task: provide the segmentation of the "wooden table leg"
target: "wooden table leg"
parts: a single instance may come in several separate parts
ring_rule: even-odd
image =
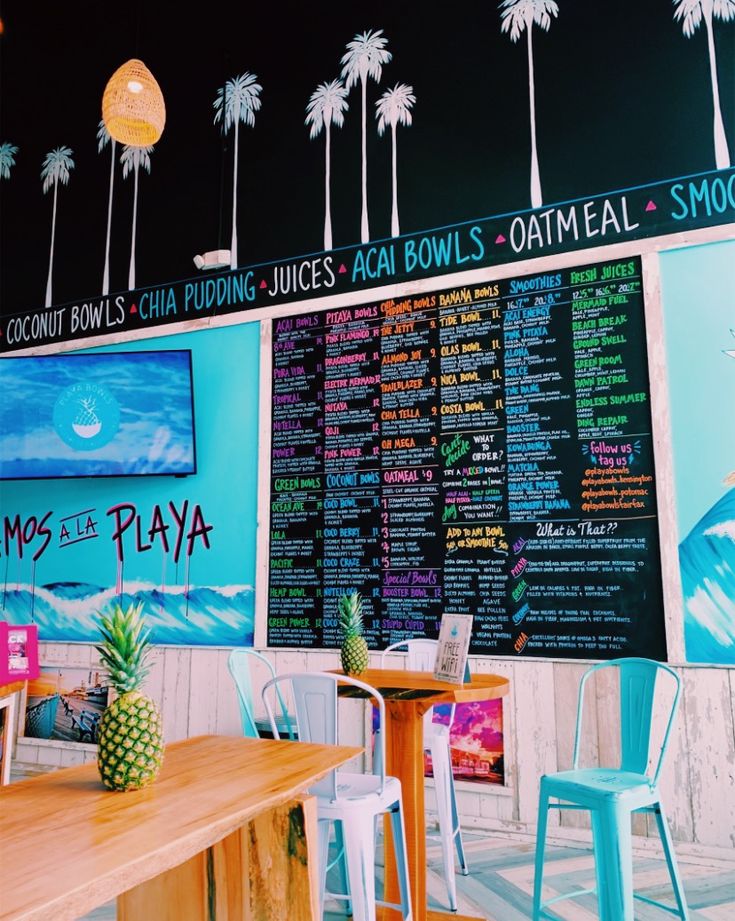
[[[213,846],[154,878],[122,894],[117,901],[117,921],[227,921],[319,921],[318,899],[319,895],[316,801],[310,796],[263,813]]]
[[[423,736],[423,714],[427,709],[421,700],[393,702],[388,698],[385,702],[387,723],[386,732],[386,768],[389,775],[397,777],[401,781],[412,909],[415,921],[426,921],[426,839],[424,793]],[[392,841],[386,823],[385,885],[386,901],[399,902],[397,879],[393,859]]]
[[[428,708],[422,700],[411,701],[386,699],[386,770],[388,775],[398,777],[401,781],[413,919],[417,921],[482,921],[471,916],[428,910],[426,886],[426,837],[423,741],[423,716]],[[394,903],[399,901],[398,889],[389,824],[385,821],[385,900]],[[381,912],[381,919],[398,918],[396,912]]]

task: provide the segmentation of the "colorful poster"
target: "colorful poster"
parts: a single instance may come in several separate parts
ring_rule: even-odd
[[[735,665],[735,242],[725,242],[664,253],[661,257],[662,290],[665,325],[680,562],[684,611],[684,633],[687,661]]]
[[[468,780],[499,784],[504,784],[504,744],[502,699],[456,705],[450,735],[450,748],[454,780]],[[446,724],[449,719],[450,705],[435,706],[434,721]],[[431,754],[425,751],[424,756],[425,776],[432,776]]]
[[[110,689],[107,676],[101,671],[73,668],[43,667],[38,678],[29,681],[23,735],[33,738],[96,744],[101,716],[109,701]]]
[[[257,453],[257,407],[259,327],[258,323],[145,341],[150,350],[191,349],[198,473],[187,477],[149,476],[0,481],[0,617],[13,623],[37,623],[41,641],[95,641],[98,612],[113,603],[143,602],[153,643],[193,645],[249,645],[253,644]],[[106,348],[105,352],[140,350],[141,343]],[[152,385],[142,378],[138,385],[144,389]]]
[[[433,722],[448,725],[451,718],[450,749],[454,780],[474,781],[497,784],[504,784],[504,744],[502,699],[497,699],[456,705],[452,717],[450,704],[435,705],[433,709]],[[433,777],[431,750],[425,749],[423,754],[424,760],[424,776]],[[373,733],[379,728],[378,709],[373,708]]]

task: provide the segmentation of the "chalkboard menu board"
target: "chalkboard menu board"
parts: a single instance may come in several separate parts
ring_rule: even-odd
[[[443,612],[468,613],[475,617],[471,653],[608,659],[624,654],[666,657],[640,260],[625,259],[273,320],[273,364],[268,645],[332,648],[340,644],[336,602],[342,593],[357,590],[365,596],[365,636],[373,649],[415,635],[436,637]]]

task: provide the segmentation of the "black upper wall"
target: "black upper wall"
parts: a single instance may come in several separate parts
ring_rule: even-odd
[[[390,236],[390,137],[376,134],[375,101],[398,81],[412,85],[416,96],[411,127],[398,127],[398,183],[402,234],[529,207],[530,142],[526,36],[514,45],[501,30],[496,2],[458,2],[437,7],[409,2],[209,4],[191,16],[178,4],[113,5],[87,1],[40,7],[24,0],[6,0],[2,8],[0,140],[20,147],[9,179],[0,179],[1,308],[6,315],[43,305],[48,267],[53,193],[42,194],[40,170],[46,153],[61,144],[72,148],[75,165],[68,185],[59,189],[54,260],[53,303],[93,296],[101,292],[111,148],[97,153],[96,133],[105,82],[127,57],[141,56],[161,84],[168,111],[166,130],[151,157],[151,174],[140,174],[136,254],[137,286],[152,285],[193,275],[192,255],[230,244],[233,136],[213,123],[213,101],[223,81],[250,70],[263,87],[254,129],[241,124],[238,196],[239,265],[319,251],[323,248],[324,133],[312,141],[303,120],[309,96],[319,83],[338,77],[345,47],[358,31],[383,28],[393,59],[383,69],[381,83],[368,83],[368,169],[371,239]],[[545,204],[714,169],[712,92],[704,25],[687,40],[668,0],[558,0],[559,14],[548,31],[533,29],[539,164]],[[343,129],[332,129],[332,218],[335,247],[360,243],[360,96],[353,87]],[[134,181],[123,180],[118,166],[115,177],[110,290],[127,290]],[[714,25],[722,112],[731,151],[735,156],[735,22]]]

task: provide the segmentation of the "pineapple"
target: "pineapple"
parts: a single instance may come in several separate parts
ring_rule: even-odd
[[[99,417],[96,413],[96,402],[92,397],[80,399],[79,404],[80,408],[77,413],[72,424],[73,431],[80,437],[85,439],[93,437],[98,434],[102,427],[102,423]]]
[[[340,597],[338,602],[339,624],[344,636],[341,648],[341,662],[344,673],[348,675],[359,675],[368,667],[368,649],[367,644],[362,634],[363,629],[362,596],[356,591],[349,595],[345,594]]]
[[[142,604],[131,604],[126,611],[116,603],[109,612],[101,615],[101,631],[104,642],[96,647],[117,695],[116,699],[106,708],[101,719],[98,738],[98,768],[104,785],[110,789],[123,791],[140,788],[149,784],[156,778],[163,761],[163,741],[160,711],[153,701],[141,693],[139,689],[149,669],[144,666],[150,647],[148,639],[149,631],[143,629]]]

